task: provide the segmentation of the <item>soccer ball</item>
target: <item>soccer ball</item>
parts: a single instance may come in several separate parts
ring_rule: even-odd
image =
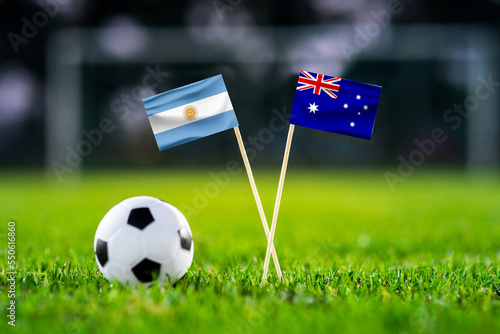
[[[125,283],[151,283],[156,276],[161,284],[167,280],[174,281],[183,277],[192,263],[194,248],[190,227],[184,215],[175,207],[163,201],[152,197],[141,196],[127,199],[119,203],[108,212],[101,221],[97,229],[94,241],[94,248],[97,264],[106,279],[119,281]]]

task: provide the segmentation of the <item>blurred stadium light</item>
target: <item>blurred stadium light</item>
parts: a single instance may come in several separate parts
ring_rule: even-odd
[[[149,47],[132,47],[135,41],[112,36],[117,26],[94,29],[68,29],[54,33],[47,50],[46,164],[49,169],[52,162],[64,160],[67,146],[74,147],[80,138],[83,93],[82,82],[82,66],[122,64],[125,56],[127,64],[208,64],[212,63],[263,64],[280,64],[286,75],[295,74],[303,68],[316,72],[323,72],[342,76],[345,71],[360,61],[444,61],[452,63],[457,60],[466,64],[461,76],[463,89],[468,94],[473,95],[478,82],[478,75],[498,74],[498,59],[497,32],[487,26],[475,25],[390,25],[382,31],[376,43],[371,43],[350,62],[337,46],[343,42],[352,44],[354,38],[351,25],[342,25],[287,27],[222,26],[206,27],[178,27],[149,29],[136,27],[125,21],[127,28],[138,32],[130,35],[134,38],[150,42]],[[474,113],[467,121],[466,163],[469,167],[497,166],[499,161],[499,119],[500,95],[498,91],[481,104],[480,112]],[[430,90],[404,93],[422,95],[431,94]],[[461,105],[461,101],[450,101],[450,109],[454,102]]]
[[[28,117],[28,113],[32,110],[32,106],[40,100],[40,95],[38,97],[39,85],[33,74],[25,68],[15,64],[6,64],[0,68],[0,113],[2,116],[2,123],[6,124],[10,127]]]
[[[8,153],[18,151],[22,147],[24,143],[29,142],[30,135],[26,136],[26,124],[30,124],[41,120],[40,113],[42,108],[40,108],[42,97],[40,91],[40,83],[34,73],[20,62],[6,62],[0,66],[0,152],[8,152],[5,156],[5,162],[14,157]],[[38,150],[34,147],[32,151]],[[4,159],[0,158],[3,163]],[[32,158],[29,153],[29,158]]]

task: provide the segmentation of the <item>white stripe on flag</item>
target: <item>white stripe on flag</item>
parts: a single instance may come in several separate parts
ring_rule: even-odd
[[[148,117],[153,131],[155,135],[162,132],[170,130],[177,127],[191,123],[226,112],[233,109],[228,93],[226,92],[218,94],[178,107],[167,110]],[[198,112],[198,116],[193,120],[189,120],[184,117],[184,108],[190,105],[195,106]]]

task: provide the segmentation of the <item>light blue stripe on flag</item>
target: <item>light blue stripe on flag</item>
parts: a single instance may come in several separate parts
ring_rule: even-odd
[[[222,75],[218,75],[174,89],[143,99],[144,105],[149,116],[174,108],[188,104],[192,102],[228,91],[227,90],[223,80]]]
[[[154,135],[160,151],[179,145],[229,129],[238,126],[238,124],[234,110],[230,110],[221,114],[218,114],[199,121],[194,122]]]
[[[159,148],[163,150],[229,129],[238,126],[238,122],[221,74],[213,77],[149,97],[143,100],[152,129]]]

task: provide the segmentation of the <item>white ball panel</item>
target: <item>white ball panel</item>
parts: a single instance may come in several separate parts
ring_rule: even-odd
[[[165,261],[178,251],[180,247],[180,239],[176,229],[167,224],[156,221],[144,229],[142,233],[142,238],[145,254],[146,257],[159,262]]]
[[[103,274],[106,279],[111,281],[116,280],[123,283],[132,283],[137,284],[139,282],[129,267],[120,265],[114,262],[108,262],[105,267],[102,271]]]
[[[176,254],[166,261],[162,263],[160,274],[160,277],[166,277],[167,273],[171,277],[175,279],[179,279],[184,276],[187,272],[192,263],[194,251],[194,243],[193,243],[190,251],[182,250],[184,249],[179,249]]]
[[[192,232],[190,228],[190,226],[187,220],[180,210],[172,206],[171,206],[177,218],[177,222],[179,223],[177,227],[177,230],[182,227],[184,226],[188,229],[191,236],[192,236]]]
[[[172,228],[176,228],[180,226],[184,223],[185,219],[184,217],[180,217],[177,213],[177,209],[168,203],[158,200],[153,203],[151,203],[149,207],[152,213],[155,218],[155,222],[158,222],[162,224],[166,224]]]
[[[138,197],[134,197],[123,200],[125,201],[120,202],[120,204],[124,204],[128,206],[131,209],[145,207],[149,207],[154,203],[158,202],[159,200],[153,197],[147,196],[136,196]]]
[[[130,208],[126,205],[120,203],[115,206],[104,216],[99,225],[96,232],[96,237],[94,241],[94,252],[96,247],[97,239],[99,238],[106,241],[109,240],[113,233],[122,227],[126,225],[130,211]]]
[[[178,224],[177,228],[179,228],[183,226],[187,226],[190,232],[191,232],[189,225],[187,220],[180,210],[179,210],[175,207],[169,204],[168,204],[171,208],[173,212],[174,212],[176,217],[176,222],[177,220]]]
[[[134,227],[130,226],[125,226],[111,236],[108,245],[108,254],[109,260],[117,264],[129,267],[131,267],[139,262],[144,257],[143,244],[142,245],[141,231]]]

